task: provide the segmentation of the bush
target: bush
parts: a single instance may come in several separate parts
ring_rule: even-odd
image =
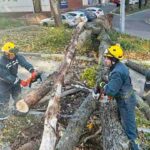
[[[84,70],[80,77],[82,81],[86,82],[87,86],[92,88],[93,87],[95,86],[96,82],[96,77],[97,69],[97,65],[94,66],[89,68],[88,68]]]

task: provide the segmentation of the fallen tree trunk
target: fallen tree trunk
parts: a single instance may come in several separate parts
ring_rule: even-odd
[[[143,67],[143,66],[132,61],[128,60],[126,63],[127,66],[136,71],[139,73],[140,73],[145,76],[148,70],[148,69]]]
[[[52,83],[54,75],[52,75],[52,76],[48,78],[48,79],[44,81],[40,87],[35,90],[30,92],[27,96],[24,97],[24,99],[20,100],[16,103],[16,110],[22,113],[27,113],[29,111],[30,107],[34,105],[38,102],[50,91],[52,87]]]
[[[150,120],[150,109],[149,105],[144,102],[140,96],[138,96],[135,92],[135,94],[137,101],[137,105],[140,111],[143,112],[146,118],[146,119]]]
[[[147,92],[144,92],[143,95],[143,99],[146,100],[146,101],[150,107],[150,91]]]
[[[79,35],[81,32],[85,23],[86,22],[81,22],[77,27],[75,30],[70,43],[66,49],[66,54],[64,58],[64,61],[61,66],[57,75],[56,76],[53,89],[52,89],[53,91],[46,111],[44,125],[44,130],[42,138],[42,141],[40,146],[40,150],[54,150],[55,148],[58,137],[57,122],[57,116],[60,110],[60,104],[59,104],[61,93],[62,86],[64,79],[65,76],[71,64],[73,57],[74,59],[74,54],[77,47],[76,48],[78,41]]]
[[[65,132],[57,145],[56,149],[59,150],[74,150],[78,143],[81,135],[82,135],[83,131],[88,120],[93,111],[96,109],[96,101],[94,100],[93,99],[91,95],[89,95],[84,101],[77,111],[76,111],[73,116],[75,116],[70,120]]]
[[[69,95],[74,94],[80,91],[80,89],[72,89],[65,91],[61,94],[61,98]],[[46,95],[43,99],[39,101],[39,105],[41,103],[43,103],[49,100],[50,98],[50,94],[48,95]]]
[[[127,137],[124,132],[123,127],[122,129],[121,123],[118,118],[118,114],[116,105],[115,101],[109,101],[108,99],[108,102],[101,102],[100,111],[101,122],[102,128],[103,147],[103,150],[129,150],[129,141]]]
[[[118,118],[118,115],[116,111],[117,110],[116,107],[117,107],[115,101],[111,101],[111,103],[108,99],[107,102],[103,101],[105,103],[101,103],[100,110],[100,114],[101,120],[100,118],[102,129],[103,148],[103,150],[129,150],[129,141],[126,135],[125,134],[123,129]],[[108,48],[111,43],[112,45],[112,42],[108,34],[107,34],[104,29],[99,36],[99,38],[101,41],[99,47],[99,69],[97,77],[97,82],[99,83],[104,80],[106,81],[108,78],[108,68],[104,66],[103,58],[103,54],[106,49],[107,48]]]

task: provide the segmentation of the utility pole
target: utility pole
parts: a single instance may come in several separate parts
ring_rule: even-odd
[[[125,31],[125,0],[121,0],[120,3],[121,3],[120,8],[120,29],[123,34]]]

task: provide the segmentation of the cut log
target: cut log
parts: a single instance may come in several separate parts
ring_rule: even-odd
[[[81,106],[79,108],[75,113],[74,115],[75,117],[70,120],[66,130],[64,134],[57,145],[56,149],[59,150],[74,150],[78,143],[81,135],[82,135],[83,131],[88,120],[93,111],[96,109],[96,101],[94,100],[93,99],[91,95],[89,95],[83,102]]]
[[[139,73],[140,73],[145,76],[148,71],[148,69],[147,68],[143,68],[145,67],[132,61],[128,60],[127,62],[126,60],[126,65],[132,69],[138,72]]]
[[[16,103],[16,110],[20,112],[21,113],[27,113],[29,111],[30,107],[34,105],[40,101],[51,89],[52,87],[52,80],[55,75],[53,73],[53,75],[43,82],[41,86],[35,90],[30,92],[27,96],[24,97],[24,99],[20,100]]]
[[[64,78],[69,68],[74,57],[75,50],[76,50],[79,37],[79,35],[81,32],[85,23],[86,22],[81,22],[76,28],[73,35],[70,43],[66,49],[66,54],[64,58],[64,60],[61,66],[60,67],[58,74],[56,75],[56,79],[54,83],[54,86],[52,90],[53,91],[46,111],[44,125],[44,130],[42,138],[42,141],[40,146],[40,150],[54,150],[56,145],[57,139],[57,116],[60,110],[60,104],[59,104],[61,93],[62,85],[64,81]]]

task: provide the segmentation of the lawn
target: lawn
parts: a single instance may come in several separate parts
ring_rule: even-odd
[[[24,26],[25,24],[26,23],[22,20],[14,19],[7,17],[3,17],[1,14],[0,17],[0,30],[6,29],[10,29],[16,27]]]

